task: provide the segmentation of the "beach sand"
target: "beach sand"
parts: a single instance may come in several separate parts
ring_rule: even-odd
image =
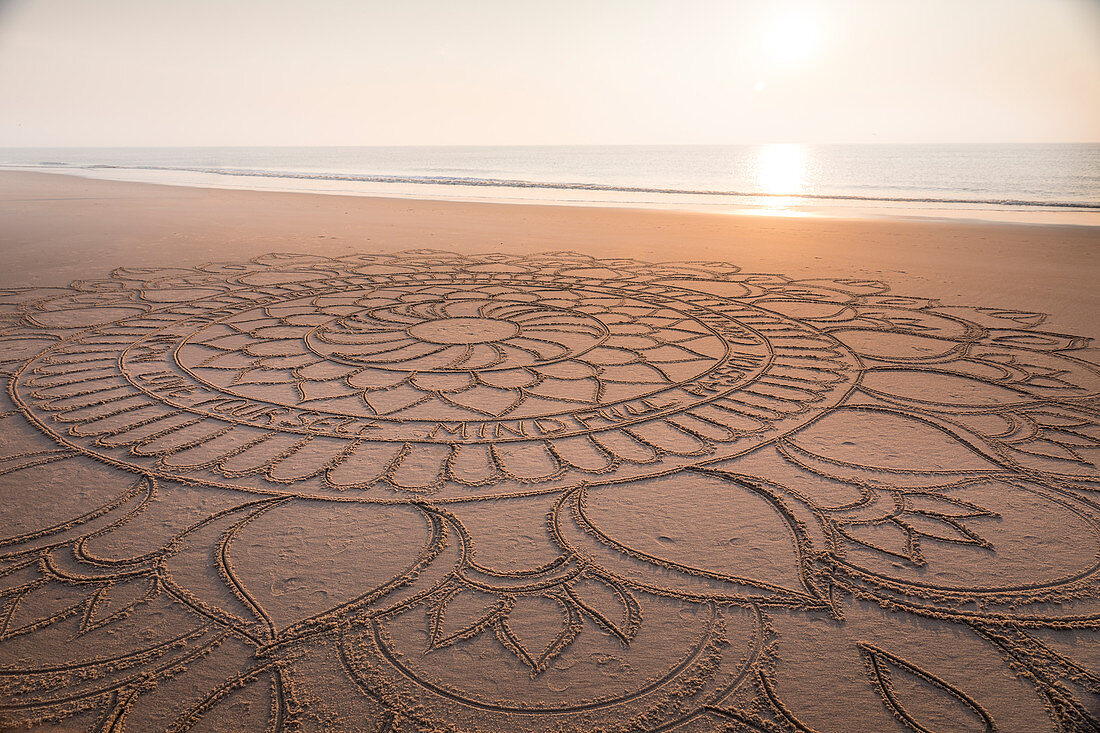
[[[11,171],[0,176],[0,367],[9,386],[0,403],[0,726],[48,730],[693,731],[1093,730],[1100,721],[1100,353],[1088,340],[1100,336],[1100,229],[910,220],[855,220],[413,200],[170,187]]]
[[[239,191],[112,182],[49,174],[7,173],[0,175],[0,211],[5,269],[0,274],[0,285],[60,284],[119,266],[154,266],[247,258],[273,251],[304,252],[327,256],[431,248],[462,252],[522,254],[552,250],[573,250],[599,257],[631,257],[648,261],[727,260],[747,271],[780,273],[794,277],[853,277],[886,279],[898,292],[966,304],[1007,307],[1050,313],[1056,327],[1091,337],[1100,337],[1100,307],[1096,285],[1100,280],[1100,228],[921,220],[858,220],[701,214],[613,208],[457,203],[420,200]]]

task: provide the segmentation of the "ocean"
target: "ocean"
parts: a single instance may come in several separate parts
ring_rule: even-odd
[[[98,148],[0,148],[0,168],[52,171],[92,177],[184,185],[383,196],[685,209],[725,213],[800,216],[912,216],[1100,225],[1100,144],[987,145],[772,145],[644,146]]]

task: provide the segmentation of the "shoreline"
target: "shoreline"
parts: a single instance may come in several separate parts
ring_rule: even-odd
[[[451,201],[195,187],[103,180],[62,174],[1,171],[0,211],[6,224],[0,240],[5,265],[0,286],[61,285],[80,278],[101,276],[115,267],[147,267],[245,259],[269,252],[290,251],[335,256],[361,251],[394,251],[424,248],[465,252],[574,250],[600,257],[628,257],[648,261],[724,260],[750,271],[776,273],[794,278],[827,277],[882,279],[899,295],[936,298],[945,303],[1016,309],[1050,314],[1047,329],[1100,338],[1100,256],[1100,227],[947,220],[755,216],[609,207]]]
[[[688,212],[726,216],[937,221],[1056,226],[1100,227],[1100,210],[1068,204],[988,208],[998,203],[957,199],[932,200],[866,197],[847,195],[753,193],[658,190],[534,182],[517,185],[405,179],[399,176],[347,177],[270,172],[260,173],[115,166],[80,168],[4,165],[0,171],[70,176],[84,179],[196,188],[460,202]],[[660,201],[639,198],[644,195],[664,197]],[[587,198],[568,198],[565,194],[584,194]],[[542,195],[557,191],[558,197]]]

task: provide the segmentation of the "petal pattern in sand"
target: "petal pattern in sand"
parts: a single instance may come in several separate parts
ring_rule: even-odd
[[[126,268],[64,288],[6,289],[0,337],[0,517],[0,727],[52,724],[103,730],[272,729],[467,730],[827,730],[839,714],[879,730],[1089,730],[1099,727],[1093,638],[1100,632],[1100,372],[1082,338],[1042,331],[1043,315],[1002,308],[969,308],[891,294],[884,283],[862,279],[794,279],[714,262],[653,264],[570,253],[465,255],[417,250],[330,258],[285,253],[190,268]]]

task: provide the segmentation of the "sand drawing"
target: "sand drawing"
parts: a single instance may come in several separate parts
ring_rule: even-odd
[[[577,253],[470,256],[419,250],[335,258],[287,254],[192,268],[119,269],[104,279],[2,291],[0,448],[4,538],[0,542],[0,721],[44,730],[709,731],[897,730],[1084,731],[1100,727],[1100,368],[1087,340],[1042,330],[1042,314],[952,305],[892,294],[884,283],[744,273],[731,264],[599,260]]]

